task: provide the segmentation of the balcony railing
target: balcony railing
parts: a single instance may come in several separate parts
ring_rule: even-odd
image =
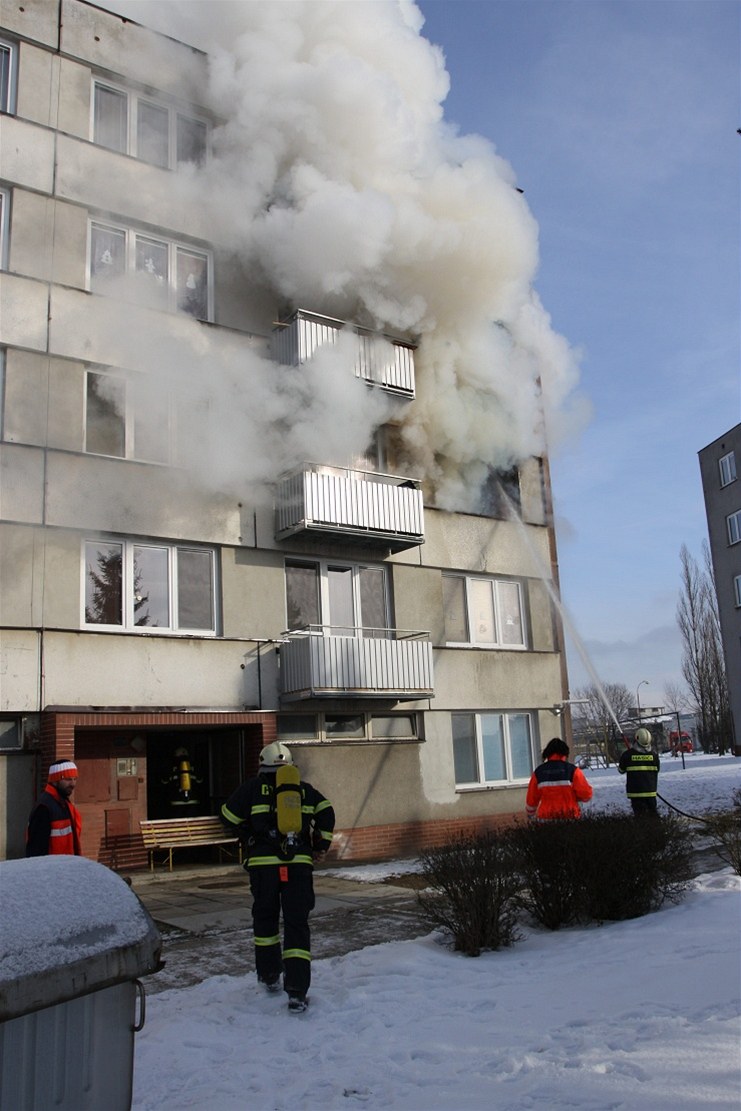
[[[361,629],[352,631],[352,635],[338,635],[324,626],[309,626],[304,629],[287,632],[280,650],[280,683],[282,699],[286,701],[325,697],[342,698],[348,697],[391,698],[400,701],[430,697],[434,694],[432,648],[428,633],[386,629]]]
[[[298,470],[283,476],[278,480],[276,495],[276,540],[309,533],[331,533],[368,544],[378,544],[395,552],[424,543],[422,494],[413,480],[380,473],[306,463]]]
[[[336,343],[340,333],[346,326],[356,333],[358,344],[353,370],[356,376],[390,391],[412,398],[415,392],[414,346],[394,338],[369,332],[337,320],[299,309],[273,329],[272,349],[275,359],[283,365],[296,366],[309,360],[321,346]]]

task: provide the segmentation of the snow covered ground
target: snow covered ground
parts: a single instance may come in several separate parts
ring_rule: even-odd
[[[328,1111],[356,1106],[424,1111],[495,1108],[499,1111],[700,1111],[738,1111],[740,1086],[741,878],[726,869],[699,877],[691,894],[679,905],[633,921],[551,932],[530,928],[513,948],[471,959],[452,953],[435,933],[418,940],[374,946],[343,956],[314,962],[310,1009],[300,1017],[287,1014],[284,997],[264,995],[253,975],[212,978],[187,989],[167,991],[148,1000],[146,1028],[137,1036],[133,1111]],[[695,756],[665,761],[659,791],[678,808],[694,814],[730,805],[733,790],[741,785],[741,759]],[[624,781],[613,768],[586,773],[596,789],[592,808],[625,807]],[[371,880],[401,869],[396,864],[351,869],[353,877]]]

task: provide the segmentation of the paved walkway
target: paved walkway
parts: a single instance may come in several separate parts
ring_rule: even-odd
[[[193,985],[210,976],[222,974],[240,975],[254,969],[249,878],[240,866],[230,865],[207,868],[177,868],[171,873],[164,871],[131,874],[132,887],[156,922],[162,935],[164,970],[145,978],[147,992],[152,995],[170,988]],[[318,868],[313,876],[317,903],[311,916],[313,956],[320,958],[341,955],[368,945],[422,936],[431,931],[419,913],[415,891],[398,878],[396,883],[372,883],[328,875]]]

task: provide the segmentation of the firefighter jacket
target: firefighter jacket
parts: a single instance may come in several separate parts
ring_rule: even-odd
[[[226,827],[233,831],[235,826],[246,851],[248,868],[270,865],[301,864],[313,865],[313,853],[326,851],[331,845],[335,821],[334,811],[329,801],[308,782],[300,781],[302,805],[302,827],[300,833],[286,836],[279,833],[277,826],[276,805],[275,772],[262,772],[238,788],[221,808],[221,818]]]
[[[529,783],[526,798],[526,810],[529,818],[546,819],[558,819],[579,818],[581,814],[579,803],[589,801],[593,793],[592,788],[579,768],[569,762],[562,756],[554,755],[534,770]]]
[[[39,799],[30,816],[26,836],[26,857],[52,855],[81,855],[80,835],[81,831],[81,818],[79,812],[73,803],[63,797],[52,785],[48,784]]]
[[[658,774],[660,770],[660,760],[657,753],[637,748],[629,748],[621,754],[618,766],[619,771],[626,776],[626,793],[628,798],[655,798],[657,794],[657,788]]]

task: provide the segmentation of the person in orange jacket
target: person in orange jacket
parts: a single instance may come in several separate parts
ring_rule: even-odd
[[[587,802],[592,798],[593,791],[582,771],[567,760],[570,751],[568,745],[559,738],[552,738],[542,752],[544,762],[535,769],[529,782],[526,798],[526,810],[528,819],[548,820],[581,818],[580,804]]]
[[[81,817],[71,800],[78,776],[77,766],[71,761],[60,761],[50,766],[47,786],[31,812],[26,834],[26,857],[51,855],[81,855]]]

